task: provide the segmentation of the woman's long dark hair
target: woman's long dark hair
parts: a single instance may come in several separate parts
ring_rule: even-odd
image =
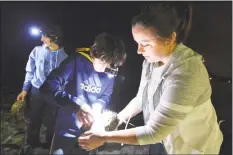
[[[170,37],[173,32],[176,32],[176,41],[177,43],[184,42],[186,39],[190,30],[192,21],[192,8],[190,4],[183,2],[155,2],[155,3],[148,5],[147,5],[143,8],[139,14],[132,19],[132,26],[139,25],[145,27],[150,27],[154,28],[156,35],[160,38],[164,40],[169,37]]]

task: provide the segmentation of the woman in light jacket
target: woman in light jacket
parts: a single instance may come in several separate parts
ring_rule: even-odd
[[[207,70],[203,63],[203,58],[191,49],[182,43],[186,38],[190,29],[192,16],[192,7],[186,4],[167,2],[169,3],[157,3],[146,7],[136,16],[132,19],[132,31],[133,37],[138,45],[138,53],[145,57],[144,61],[139,89],[137,94],[123,110],[118,115],[120,122],[127,121],[127,119],[134,116],[142,111],[144,116],[145,125],[125,130],[96,133],[89,131],[84,134],[78,140],[81,146],[88,151],[98,147],[106,142],[122,143],[129,144],[140,145],[155,144],[161,142],[164,147],[163,153],[172,154],[218,154],[223,140],[223,137],[218,124],[215,110],[211,102],[211,87]]]

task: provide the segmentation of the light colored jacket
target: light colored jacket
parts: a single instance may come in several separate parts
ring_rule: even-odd
[[[130,102],[135,102],[135,106],[141,107],[144,116],[145,126],[139,127],[136,128],[136,135],[140,145],[153,144],[160,142],[162,142],[168,154],[218,154],[223,140],[223,136],[218,124],[215,110],[211,102],[211,87],[207,70],[203,63],[203,58],[191,49],[182,44],[178,44],[169,58],[168,62],[161,67],[156,68],[154,63],[150,63],[145,60],[143,66],[142,75],[138,93],[136,97]]]
[[[59,66],[62,61],[68,57],[69,56],[65,53],[64,48],[61,48],[55,51],[51,51],[47,48],[43,46],[36,46],[32,51],[29,56],[29,58],[26,67],[26,71],[25,80],[23,86],[23,90],[28,92],[31,86],[32,85],[39,89],[40,87],[43,83],[48,75],[51,71]]]

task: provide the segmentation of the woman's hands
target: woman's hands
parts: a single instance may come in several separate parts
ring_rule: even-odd
[[[106,131],[98,132],[88,131],[86,132],[79,137],[78,140],[80,147],[88,151],[90,151],[94,149],[98,148],[98,147],[103,145],[105,141],[104,140],[104,136],[103,136],[105,132]]]

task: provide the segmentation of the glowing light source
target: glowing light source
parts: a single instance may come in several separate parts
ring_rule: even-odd
[[[31,27],[30,30],[30,34],[33,36],[39,36],[41,33],[42,32],[39,28],[35,27]]]
[[[107,74],[109,78],[113,78],[115,76],[111,74]]]
[[[118,114],[112,111],[108,110],[105,110],[107,109],[103,110],[100,114],[101,115],[99,115],[94,118],[94,122],[91,128],[92,131],[106,131],[104,130],[110,131],[112,127],[113,128],[117,128],[116,127],[118,123],[117,119],[116,121],[117,115]]]
[[[94,103],[92,106],[92,108],[94,115],[95,116],[96,116],[100,115],[103,108],[103,105],[102,104],[97,102],[98,103]]]

